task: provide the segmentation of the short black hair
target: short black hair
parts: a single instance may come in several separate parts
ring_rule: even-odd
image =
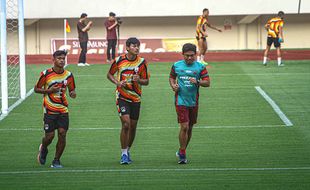
[[[86,13],[82,13],[80,17],[80,18],[84,18],[88,16]]]
[[[128,38],[126,42],[126,47],[128,47],[132,44],[138,44],[136,45],[140,46],[140,42],[137,38],[133,37],[129,38]]]
[[[284,12],[283,11],[279,11],[278,14],[279,18],[280,17],[284,16]]]
[[[183,45],[182,50],[183,55],[185,52],[192,51],[196,53],[196,45],[195,45],[191,43],[187,43]]]
[[[110,11],[109,16],[115,17],[117,15],[113,12],[111,12]]]
[[[203,12],[208,11],[210,10],[206,8],[205,9],[204,7]]]
[[[58,50],[53,53],[53,57],[56,58],[58,56],[65,55],[66,56],[68,52],[66,51],[68,50]]]

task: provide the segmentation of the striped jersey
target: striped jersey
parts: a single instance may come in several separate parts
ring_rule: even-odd
[[[57,92],[56,93],[44,94],[43,97],[43,112],[49,114],[53,114],[68,113],[68,102],[66,96],[66,92],[67,88],[71,91],[75,90],[75,85],[74,78],[72,73],[66,70],[65,70],[61,73],[57,73],[52,69],[54,68],[50,68],[41,72],[40,77],[36,84],[36,88],[41,88],[48,89],[55,85],[57,85],[62,88]]]
[[[199,27],[202,26],[202,30],[205,31],[206,31],[206,27],[208,22],[207,18],[203,17],[204,16],[199,16],[197,20],[196,29],[196,37],[200,38],[204,35],[200,32]]]
[[[140,102],[141,100],[141,96],[142,92],[141,85],[137,82],[132,81],[133,75],[137,74],[139,75],[141,79],[149,79],[149,75],[147,67],[147,63],[145,59],[139,56],[137,56],[135,60],[128,60],[125,54],[124,55],[117,57],[112,64],[110,68],[109,73],[113,75],[117,72],[117,80],[120,81],[126,81],[126,86],[122,87],[117,87],[116,92],[116,98],[118,99],[122,99],[129,102]]]
[[[279,29],[280,25],[282,28],[284,24],[284,22],[280,17],[276,17],[271,19],[267,22],[267,25],[269,25],[268,30],[268,37],[270,37],[277,38],[279,35]]]
[[[199,86],[190,82],[190,78],[195,78],[197,80],[210,80],[208,72],[205,65],[201,63],[196,61],[191,64],[187,64],[184,60],[182,60],[175,63],[174,64],[171,69],[170,74],[170,78],[176,79],[179,86],[179,90],[175,93],[175,104],[189,107],[193,107],[198,105],[199,93]]]

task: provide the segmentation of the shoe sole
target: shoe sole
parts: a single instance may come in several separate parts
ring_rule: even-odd
[[[178,164],[187,164],[188,161],[186,160],[184,161],[179,161]]]
[[[56,166],[52,165],[49,167],[54,168],[63,168],[63,166]]]

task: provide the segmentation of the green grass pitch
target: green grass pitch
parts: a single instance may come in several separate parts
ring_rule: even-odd
[[[39,166],[35,160],[42,135],[42,96],[34,93],[0,122],[0,188],[4,190],[15,189],[31,190],[54,189],[159,189],[282,189],[310,189],[310,61],[287,61],[285,67],[277,67],[275,62],[265,67],[259,62],[245,62],[211,63],[208,70],[211,78],[211,88],[200,88],[200,102],[198,122],[193,131],[193,136],[187,151],[189,164],[185,165],[178,165],[175,153],[178,148],[178,127],[173,100],[173,93],[168,84],[169,73],[172,63],[150,63],[149,68],[151,76],[149,85],[143,88],[142,106],[136,139],[131,152],[133,163],[127,166],[120,165],[120,148],[119,141],[120,123],[115,104],[115,86],[105,78],[110,65],[94,65],[82,68],[71,64],[66,68],[74,73],[77,89],[77,99],[69,99],[70,107],[70,128],[67,138],[67,146],[61,160],[65,168],[56,170],[49,167],[54,155],[56,138],[50,147],[46,166]],[[259,86],[273,99],[294,125],[287,128],[272,108],[256,90],[254,86]],[[39,76],[40,71],[50,66],[48,65],[27,65],[27,89],[30,90]]]

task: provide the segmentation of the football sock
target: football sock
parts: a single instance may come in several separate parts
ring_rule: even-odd
[[[181,149],[180,147],[179,152],[180,154],[185,155],[186,153],[186,149]]]
[[[197,61],[201,62],[200,61],[200,56],[197,56]]]
[[[281,57],[278,57],[277,61],[278,59],[278,65],[281,65]]]
[[[128,152],[127,148],[125,149],[121,149],[122,155],[125,155],[123,154],[127,155],[127,150]]]
[[[204,55],[201,55],[200,57],[200,61],[203,62],[204,62]]]
[[[264,57],[263,60],[263,64],[267,64],[267,57]]]

